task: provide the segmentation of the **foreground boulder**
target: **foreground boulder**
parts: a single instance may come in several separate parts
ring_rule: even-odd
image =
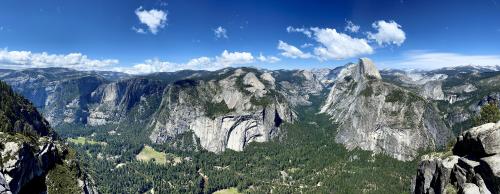
[[[457,138],[457,142],[453,149],[453,155],[445,157],[446,154],[439,153],[432,156],[426,155],[420,163],[415,180],[414,193],[448,193],[452,191],[457,191],[460,193],[478,193],[483,194],[500,193],[500,135],[500,121],[497,123],[489,123],[476,127],[464,132]]]

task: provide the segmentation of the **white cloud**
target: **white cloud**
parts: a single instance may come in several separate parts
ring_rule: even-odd
[[[254,58],[251,53],[247,52],[229,52],[225,49],[221,55],[222,56],[217,56],[215,62],[218,66],[227,67],[233,65],[247,64],[250,63],[254,62]]]
[[[164,27],[167,21],[167,13],[161,10],[153,9],[149,10],[145,10],[141,7],[139,7],[139,8],[135,10],[135,13],[139,19],[141,23],[145,24],[149,29],[149,31],[153,34],[157,34],[158,30]],[[140,30],[135,30],[136,32],[143,31],[145,31],[142,29]]]
[[[360,56],[360,55],[371,54],[373,53],[373,48],[369,45],[365,39],[354,38],[346,34],[340,33],[334,29],[326,28],[310,28],[314,33],[314,39],[322,45],[314,48],[314,53],[318,58],[322,60],[335,59],[342,59]]]
[[[273,63],[279,62],[281,59],[277,57],[273,56],[264,56],[261,52],[260,54],[257,58],[258,60],[262,62]]]
[[[212,61],[212,59],[208,57],[198,57],[200,58],[195,58],[190,60],[186,63],[184,68],[189,69],[206,69],[211,65]]]
[[[140,28],[132,27],[132,30],[140,34],[146,34],[146,31],[144,29]]]
[[[224,28],[220,26],[219,27],[213,30],[216,37],[217,38],[226,38],[226,39],[228,38],[227,34],[227,30]]]
[[[49,54],[45,52],[39,53],[33,53],[30,51],[9,51],[6,49],[2,49],[0,52],[0,67],[3,68],[14,69],[37,68],[56,67],[60,67],[71,68],[81,70],[99,70],[105,68],[110,67],[119,63],[119,61],[115,59],[107,59],[101,60],[91,59],[84,55],[80,53],[72,53],[65,55]]]
[[[131,67],[118,67],[113,69],[114,71],[118,71],[123,72],[130,74],[146,74],[156,72],[165,72],[179,69],[179,64],[177,64],[165,61],[160,61],[160,60],[156,58],[154,59],[149,59],[147,60],[143,63],[137,64]]]
[[[297,32],[302,33],[309,37],[313,36],[312,35],[311,31],[309,29],[303,28],[295,28],[291,26],[288,26],[287,28],[287,32],[291,33],[292,32]]]
[[[263,62],[274,63],[280,61],[279,57],[271,56],[265,56],[261,54],[256,58],[249,52],[232,52],[225,50],[219,55],[214,57],[208,57],[204,56],[191,59],[184,63],[178,63],[160,60],[159,58],[148,59],[141,63],[136,64],[130,67],[118,66],[119,61],[115,59],[107,59],[101,60],[91,59],[80,53],[72,53],[64,55],[49,54],[45,52],[39,53],[33,53],[30,51],[9,51],[6,49],[0,49],[0,68],[11,69],[41,68],[54,67],[72,68],[78,70],[117,71],[132,74],[144,74],[156,72],[169,72],[188,69],[199,70],[216,70],[230,66],[251,64],[258,61]]]
[[[375,33],[368,32],[368,38],[374,40],[380,45],[385,45],[394,44],[399,46],[405,41],[406,37],[405,33],[401,28],[401,26],[394,21],[387,22],[383,20],[379,20],[381,21],[374,22],[371,26],[377,30],[377,32]]]
[[[199,70],[215,70],[235,65],[242,65],[252,63],[255,61],[252,54],[248,52],[231,52],[224,50],[220,55],[212,58],[208,57],[201,57],[192,59],[185,63],[175,63],[166,61],[162,61],[156,58],[152,59],[145,60],[144,63],[137,64],[131,67],[117,67],[112,70],[133,74],[146,74],[156,72],[169,72],[188,69]]]
[[[360,38],[354,38],[346,34],[339,32],[335,29],[331,28],[311,28],[307,29],[303,28],[295,28],[290,26],[286,28],[288,32],[299,32],[303,33],[308,37],[313,39],[320,44],[313,49],[314,56],[309,53],[305,53],[296,47],[281,41],[278,46],[278,50],[283,50],[282,55],[291,58],[316,58],[320,60],[339,59],[343,59],[373,53],[373,48],[369,45],[367,40]],[[307,43],[301,46],[303,48],[311,47],[313,44]],[[359,30],[359,26],[356,26],[349,21],[353,25],[351,30]]]
[[[469,55],[456,53],[442,52],[413,51],[404,54],[404,56],[402,59],[393,61],[387,61],[383,62],[385,66],[388,66],[402,68],[432,69],[440,68],[445,67],[462,66],[467,65],[490,66],[500,65],[500,55]]]
[[[348,20],[347,23],[347,24],[344,30],[347,31],[354,33],[357,33],[359,31],[360,27],[359,25],[355,25],[353,22]]]
[[[312,54],[302,51],[295,46],[289,45],[282,41],[281,40],[278,49],[285,52],[280,53],[284,56],[292,58],[315,58],[321,60],[329,60],[333,59],[337,60],[367,55],[374,53],[374,49],[368,39],[374,40],[381,46],[392,44],[400,46],[404,42],[406,38],[405,34],[400,25],[393,21],[388,22],[381,20],[373,23],[372,26],[378,31],[375,33],[367,32],[368,36],[367,38],[357,38],[338,31],[333,28],[320,28],[316,27],[308,28],[295,28],[291,26],[287,27],[287,32],[299,32],[304,34],[308,37],[313,39],[318,43],[313,49]],[[351,21],[347,21],[347,26],[343,29],[349,32],[356,33],[360,31],[360,26],[355,24]],[[306,48],[314,46],[313,44],[308,43],[301,45],[301,48]]]
[[[290,45],[280,40],[279,39],[278,49],[284,51],[280,54],[283,56],[295,59],[298,58],[305,59],[314,57],[309,53],[305,53],[296,47],[292,45]]]
[[[302,48],[306,48],[314,46],[313,44],[309,43],[305,43],[300,46]]]

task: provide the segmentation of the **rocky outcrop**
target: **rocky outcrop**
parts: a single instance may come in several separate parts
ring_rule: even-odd
[[[56,182],[56,186],[48,184],[46,180],[51,170],[57,165],[64,166],[66,162],[75,161],[67,157],[69,149],[57,139],[57,134],[53,132],[48,123],[38,112],[31,103],[19,95],[13,92],[11,88],[4,83],[0,81],[0,193],[46,193],[48,189],[60,187]],[[77,178],[69,175],[65,175],[70,181],[74,181],[76,187]]]
[[[251,141],[268,141],[279,131],[279,123],[292,121],[295,116],[292,110],[293,106],[310,104],[309,95],[319,95],[324,87],[313,72],[299,70],[295,71],[270,71],[247,68],[228,68],[213,72],[201,71],[186,71],[159,73],[117,80],[117,75],[61,69],[50,71],[46,69],[38,69],[6,72],[1,78],[14,85],[15,90],[36,101],[51,125],[71,124],[97,126],[127,125],[131,124],[145,126],[149,125],[145,131],[152,128],[151,139],[155,142],[164,143],[180,134],[191,131],[197,135],[204,147],[209,147],[207,142],[223,142],[212,146],[208,149],[218,152],[230,147],[236,150],[240,150]],[[211,136],[226,137],[224,141],[216,139]],[[200,133],[208,126],[215,126],[207,131]],[[237,145],[233,139],[241,139]],[[40,91],[32,95],[32,91]]]
[[[430,82],[426,82],[421,88],[420,94],[428,99],[440,100],[444,100],[445,98],[444,91],[443,93],[442,86],[442,82],[438,81],[428,81]]]
[[[83,191],[82,193],[85,194],[99,194],[96,184],[94,180],[90,175],[86,174],[82,174],[82,176],[79,180],[78,178],[78,183],[79,187],[81,187]]]
[[[359,148],[389,155],[400,160],[412,160],[420,149],[433,149],[444,145],[452,135],[440,118],[435,107],[423,98],[411,92],[397,86],[384,82],[375,66],[369,59],[363,58],[356,64],[351,64],[345,67],[339,74],[320,112],[330,115],[333,122],[339,124],[339,131],[335,140],[343,144],[349,149]]]
[[[291,122],[295,119],[295,115],[285,99],[274,88],[275,84],[272,75],[266,72],[256,76],[256,72],[248,72],[242,69],[237,69],[229,76],[218,80],[214,79],[206,81],[200,80],[182,80],[175,82],[167,87],[160,106],[150,125],[153,131],[149,139],[156,143],[164,143],[185,132],[192,131],[199,138],[201,146],[206,150],[218,153],[228,149],[240,151],[251,142],[263,142],[268,141],[277,135],[283,122]]]
[[[160,81],[147,79],[135,78],[101,85],[94,91],[90,94],[92,103],[89,106],[88,110],[89,114],[86,123],[92,126],[96,126],[110,124],[117,124],[125,121],[139,123],[147,122],[156,109],[159,99],[161,96],[165,87]]]
[[[276,77],[278,91],[282,94],[290,105],[295,106],[311,105],[313,102],[309,99],[313,96],[317,96],[321,95],[324,90],[330,86],[331,82],[326,81],[326,79],[333,79],[334,75],[326,76],[327,75],[316,74],[319,72],[306,70],[288,71],[284,70],[274,71],[273,73]],[[318,77],[323,76],[325,77]]]
[[[329,87],[331,86],[336,79],[338,75],[343,68],[341,65],[340,67],[339,67],[332,69],[323,68],[321,69],[313,69],[312,72],[315,76],[324,86]]]
[[[91,103],[90,94],[100,86],[113,81],[117,81],[123,78],[128,78],[127,74],[115,72],[105,72],[79,71],[63,68],[42,68],[40,69],[29,69],[10,72],[1,76],[0,78],[13,87],[15,91],[19,93],[23,96],[32,101],[36,108],[40,110],[45,118],[54,126],[66,123],[81,123],[86,124],[89,113],[88,105]]]
[[[449,75],[438,73],[431,73],[424,71],[410,71],[390,70],[386,70],[382,72],[388,79],[400,86],[410,89],[415,92],[419,95],[427,99],[436,100],[445,100],[445,95],[443,89],[443,81],[447,79]]]
[[[479,127],[476,127],[464,132],[463,134],[458,137],[458,142],[454,148],[453,151],[455,154],[463,156],[463,155],[467,155],[475,157],[494,155],[500,153],[500,124],[489,123],[483,125]]]
[[[29,184],[32,181],[39,177],[45,176],[48,171],[58,162],[58,151],[55,144],[51,140],[44,138],[40,138],[38,142],[28,142],[20,138],[4,133],[0,133],[0,137],[3,147],[0,154],[2,163],[0,171],[0,177],[3,177],[4,181],[0,181],[5,183],[2,187],[7,191],[14,193],[19,193],[24,186]]]
[[[444,193],[448,190],[457,190],[461,193],[478,193],[483,194],[500,193],[500,121],[497,123],[489,123],[476,127],[464,132],[458,137],[451,156],[446,157],[442,154],[426,155],[420,163],[415,180],[414,193]]]
[[[190,127],[199,138],[201,146],[206,149],[213,152],[219,153],[227,149],[238,151],[242,151],[245,146],[252,142],[265,142],[277,136],[280,128],[279,127],[283,121],[280,115],[285,116],[275,107],[267,107],[262,110],[245,115],[226,115],[218,117],[213,120],[207,117],[201,117],[194,120]]]
[[[73,175],[66,175],[72,178],[76,188],[80,188],[82,193],[95,194],[98,192],[93,181],[87,174],[83,173],[74,159],[71,159],[67,156],[68,152],[68,148],[60,142],[49,137],[39,137],[35,139],[18,134],[12,134],[0,132],[0,194],[17,193],[45,193],[53,187],[57,187],[60,185],[52,185],[47,181],[50,173],[56,165],[74,165],[78,172],[80,177],[73,177]]]

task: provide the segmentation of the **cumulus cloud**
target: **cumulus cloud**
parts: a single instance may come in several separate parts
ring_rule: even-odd
[[[273,56],[264,56],[261,52],[260,54],[257,58],[259,61],[269,63],[275,63],[280,61],[281,59],[277,57]]]
[[[308,29],[304,28],[295,28],[291,26],[288,26],[286,30],[288,30],[286,31],[290,33],[293,32],[297,32],[305,34],[307,37],[311,37],[312,36],[312,32]]]
[[[392,44],[400,46],[406,39],[406,35],[401,26],[394,21],[387,22],[383,20],[373,22],[372,27],[378,31],[376,32],[367,32],[368,37],[360,38],[354,37],[338,31],[334,28],[320,28],[316,27],[306,28],[295,28],[291,26],[286,28],[287,32],[298,32],[303,34],[317,42],[315,45],[307,43],[300,47],[306,49],[304,48],[312,47],[312,54],[302,51],[296,47],[288,44],[282,41],[278,44],[278,49],[283,51],[281,55],[292,58],[315,58],[321,60],[334,60],[350,58],[374,53],[374,49],[368,40],[373,40],[380,46],[388,45]],[[359,32],[360,26],[355,24],[351,21],[346,21],[347,24],[343,31],[355,33]]]
[[[188,69],[205,69],[209,68],[210,64],[212,63],[212,59],[208,57],[198,57],[200,58],[195,58],[190,60],[185,64],[183,68]]]
[[[289,26],[287,29],[288,32],[300,32],[313,39],[319,44],[313,48],[313,54],[303,52],[296,47],[281,41],[278,46],[278,50],[283,50],[282,55],[291,58],[316,58],[320,60],[339,59],[343,59],[373,53],[373,48],[369,45],[367,40],[360,38],[354,38],[346,34],[339,32],[335,29],[331,28],[318,28],[316,27],[307,29],[303,28],[295,28]],[[301,46],[303,48],[314,46],[314,45],[308,43]]]
[[[0,68],[11,69],[41,68],[54,67],[61,67],[82,70],[113,71],[123,72],[131,74],[144,74],[156,72],[169,72],[187,69],[200,70],[215,70],[231,66],[249,64],[257,61],[273,63],[279,61],[279,58],[272,56],[263,56],[262,54],[256,58],[249,52],[231,52],[224,50],[220,55],[213,57],[208,57],[204,56],[191,59],[184,63],[178,63],[161,60],[157,58],[152,59],[148,59],[141,63],[128,67],[118,66],[119,61],[115,59],[103,59],[105,60],[92,59],[80,53],[60,54],[49,54],[45,52],[39,53],[33,53],[30,51],[10,51],[3,48],[0,52]]]
[[[374,40],[380,45],[388,45],[392,44],[400,46],[405,40],[406,38],[405,32],[403,31],[401,26],[394,21],[387,22],[383,20],[373,22],[372,27],[378,31],[376,33],[368,32],[368,38]]]
[[[139,8],[135,10],[135,14],[136,14],[141,23],[146,25],[151,33],[155,34],[162,28],[166,25],[167,19],[167,13],[161,10],[154,9],[148,10],[146,10],[141,7],[139,7]],[[139,32],[137,33],[145,32],[145,30],[141,28],[137,28],[133,27],[134,31]]]
[[[115,59],[106,59],[102,60],[92,59],[80,53],[72,53],[64,55],[62,54],[49,54],[45,52],[39,53],[33,53],[30,51],[9,51],[6,49],[2,49],[0,52],[0,68],[16,69],[35,68],[60,67],[71,68],[81,70],[99,70],[105,68],[110,67],[119,63],[119,61]]]
[[[221,26],[219,26],[219,27],[213,30],[216,38],[218,39],[221,38],[226,38],[226,39],[228,38],[227,34],[227,30]]]
[[[281,55],[286,57],[295,59],[298,58],[305,59],[314,57],[309,53],[305,53],[296,47],[292,45],[290,45],[280,40],[279,41],[277,49],[282,50],[282,51]]]
[[[162,61],[156,58],[154,59],[149,59],[144,61],[146,62],[138,64],[137,64],[131,67],[117,67],[112,70],[117,71],[118,71],[130,74],[146,74],[156,72],[165,72],[174,70],[179,69],[179,64],[177,64],[165,61]]]
[[[318,58],[322,60],[335,59],[343,59],[357,56],[367,54],[373,54],[373,48],[369,45],[365,39],[354,38],[346,34],[340,33],[334,29],[328,28],[310,28],[314,33],[314,39],[321,45],[314,48],[314,53]]]
[[[386,66],[406,68],[429,69],[433,69],[445,67],[449,67],[469,65],[482,66],[495,66],[500,65],[500,55],[469,55],[457,53],[443,52],[412,51],[405,53],[403,58],[399,60],[389,61],[382,62]]]
[[[185,63],[175,63],[166,61],[162,61],[158,59],[149,59],[144,61],[143,63],[137,64],[131,67],[123,68],[115,68],[114,70],[123,72],[131,74],[146,74],[156,72],[168,72],[188,69],[199,70],[215,70],[235,65],[242,65],[251,63],[255,62],[255,58],[251,53],[247,52],[231,52],[224,50],[219,56],[213,57],[201,57],[192,59]]]
[[[252,63],[254,60],[254,58],[251,53],[247,52],[229,52],[225,49],[221,55],[216,57],[216,64],[223,67],[227,67],[232,65],[236,65]]]
[[[359,25],[355,25],[353,22],[348,20],[347,23],[347,24],[344,30],[349,32],[356,33],[359,31],[360,27]]]

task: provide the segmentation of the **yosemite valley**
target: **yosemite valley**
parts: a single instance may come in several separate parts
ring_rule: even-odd
[[[333,68],[306,70],[270,70],[248,67],[231,67],[214,71],[192,70],[135,75],[109,71],[80,71],[63,68],[35,68],[19,70],[0,70],[0,79],[11,87],[14,92],[28,100],[46,121],[35,121],[53,129],[55,135],[50,145],[73,154],[71,160],[78,163],[78,170],[70,184],[89,193],[210,193],[230,190],[245,193],[416,193],[459,191],[477,188],[483,193],[499,193],[500,124],[489,124],[476,132],[467,130],[481,124],[482,108],[491,104],[498,109],[500,97],[500,66],[461,66],[429,70],[416,70],[378,69],[376,63],[366,57],[356,62]],[[13,193],[43,173],[36,173],[34,167],[31,178],[22,175],[24,180],[0,178],[0,188],[7,188]],[[480,154],[474,159],[481,168],[470,167],[472,175],[461,175],[453,170],[470,156],[469,152]],[[2,169],[6,169],[10,161],[4,157],[10,144],[2,142]],[[455,179],[448,178],[435,168],[440,166]],[[42,139],[48,134],[39,131]],[[3,175],[13,177],[14,171]]]

